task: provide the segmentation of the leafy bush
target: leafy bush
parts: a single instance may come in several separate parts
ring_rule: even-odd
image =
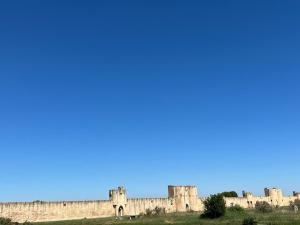
[[[242,225],[256,225],[257,223],[258,222],[254,219],[256,218],[250,217],[246,218],[243,220],[243,221]]]
[[[153,210],[155,210],[155,215],[165,215],[166,213],[165,208],[161,207],[157,207]]]
[[[12,225],[13,224],[11,220],[12,219],[6,218],[0,218],[0,225]]]
[[[273,211],[273,210],[272,206],[267,202],[265,201],[259,202],[260,201],[256,202],[255,207],[256,210],[263,213],[268,213]]]
[[[165,213],[165,208],[159,207],[158,206],[153,209],[152,210],[148,208],[147,210],[146,208],[146,212],[145,215],[148,216],[157,216],[164,215]]]
[[[235,191],[232,191],[228,192],[223,192],[219,194],[222,195],[224,197],[238,197],[238,195]]]
[[[19,223],[17,222],[11,222],[13,221],[9,218],[6,218],[0,217],[0,225],[19,225]],[[27,221],[26,221],[21,225],[31,225],[31,223]]]
[[[293,210],[294,212],[295,208],[299,209],[296,211],[300,210],[300,200],[298,199],[296,199],[293,203],[291,200],[290,205],[291,210]]]
[[[145,212],[145,215],[148,216],[152,216],[152,210],[148,208],[147,208]]]
[[[223,216],[224,216],[226,209],[225,205],[225,201],[222,195],[220,194],[216,194],[218,195],[212,195],[204,201],[204,209],[205,207],[203,214],[200,216],[203,218],[217,218]]]
[[[229,211],[236,212],[244,212],[244,209],[239,205],[235,205],[233,206],[232,206],[226,209]]]
[[[293,202],[293,206],[297,206],[299,210],[300,208],[300,200],[298,199],[297,199]]]

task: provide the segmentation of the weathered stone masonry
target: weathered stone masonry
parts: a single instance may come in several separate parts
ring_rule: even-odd
[[[198,198],[197,188],[194,186],[168,186],[168,198],[127,198],[126,190],[122,187],[109,191],[109,200],[105,201],[73,201],[51,202],[35,202],[13,203],[0,203],[0,217],[6,217],[18,222],[30,221],[34,222],[41,221],[72,220],[72,219],[93,218],[119,216],[129,216],[138,215],[146,212],[147,209],[153,209],[156,207],[164,208],[167,213],[175,212],[198,211],[203,210],[203,202],[205,198]],[[300,193],[293,192],[293,196],[284,197],[280,189],[272,188],[269,189],[265,188],[265,196],[257,197],[248,192],[243,192],[243,197],[231,198],[225,198],[227,208],[228,206],[239,205],[245,208],[254,208],[256,201],[266,201],[272,205],[277,206],[287,206],[298,198],[300,201]]]

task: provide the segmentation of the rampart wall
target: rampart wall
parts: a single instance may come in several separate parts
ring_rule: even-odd
[[[128,199],[126,208],[125,213],[128,215],[137,215],[145,213],[147,209],[153,210],[157,207],[164,208],[167,213],[174,212],[176,208],[172,207],[171,202],[168,198],[130,198],[132,199]]]
[[[168,186],[168,198],[127,198],[126,190],[122,187],[109,191],[109,200],[101,201],[73,201],[51,202],[41,202],[9,203],[0,203],[0,217],[11,218],[13,221],[20,222],[28,221],[33,222],[47,221],[68,220],[90,218],[110,217],[115,216],[119,217],[124,216],[133,216],[146,213],[147,209],[153,210],[157,207],[164,209],[166,213],[194,211],[202,211],[204,208],[204,204],[205,198],[198,198],[197,188],[194,186]],[[274,188],[266,189],[265,190],[265,196],[254,196],[249,192],[243,192],[243,197],[235,197],[225,198],[226,206],[228,207],[238,205],[244,208],[254,208],[256,203],[259,202],[265,201],[274,206],[288,206],[297,199],[300,200],[300,192],[294,192],[292,196],[285,197],[280,189]]]
[[[93,218],[114,216],[115,212],[112,206],[110,201],[69,201],[64,202],[51,202],[11,203],[0,203],[0,216],[13,219],[15,221],[19,222],[30,221],[34,222],[41,221],[72,220],[72,219]]]

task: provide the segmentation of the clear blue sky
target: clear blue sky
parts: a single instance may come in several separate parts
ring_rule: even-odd
[[[300,191],[299,171],[300,145],[300,1],[99,1],[52,1],[1,1],[0,6],[0,166],[1,175],[0,201],[107,199],[108,189],[122,185],[126,187],[130,196],[167,196],[167,184],[198,185],[200,196],[233,189],[240,193],[244,189],[260,195],[265,186],[280,186],[286,195],[295,190]]]

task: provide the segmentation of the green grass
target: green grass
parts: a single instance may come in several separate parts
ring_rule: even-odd
[[[228,211],[224,217],[217,219],[200,219],[198,213],[170,214],[164,216],[150,217],[143,217],[132,220],[125,218],[121,220],[115,220],[115,218],[84,219],[80,220],[64,221],[50,222],[36,223],[33,225],[114,225],[126,225],[130,224],[137,225],[162,225],[164,224],[169,225],[173,224],[178,225],[242,225],[243,219],[250,216],[255,217],[259,225],[300,225],[300,213],[295,213],[291,211],[285,210],[278,210],[271,213],[259,213],[254,211],[236,212],[232,212]]]

